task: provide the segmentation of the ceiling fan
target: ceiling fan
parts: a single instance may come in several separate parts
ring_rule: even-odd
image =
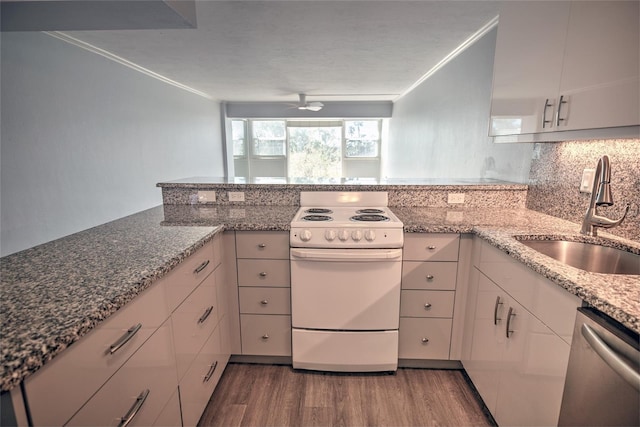
[[[299,95],[299,102],[300,103],[296,104],[296,108],[300,110],[319,111],[323,108],[324,104],[321,102],[314,101],[310,102],[306,102],[306,95],[301,93]]]

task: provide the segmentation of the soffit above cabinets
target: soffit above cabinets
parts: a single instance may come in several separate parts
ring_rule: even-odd
[[[0,28],[4,31],[70,31],[163,29],[196,28],[196,11],[195,0],[146,0],[142,1],[120,0],[73,0],[59,1],[55,0],[47,1],[14,0],[1,2],[1,23]]]

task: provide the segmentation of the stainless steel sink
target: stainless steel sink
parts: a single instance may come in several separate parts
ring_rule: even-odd
[[[530,240],[518,239],[521,243],[545,255],[557,260],[570,266],[590,272],[609,274],[640,275],[640,255],[628,251],[593,243],[569,241],[565,240]]]

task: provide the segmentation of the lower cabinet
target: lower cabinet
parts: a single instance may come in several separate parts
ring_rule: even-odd
[[[126,306],[99,325],[80,340],[25,381],[24,388],[33,426],[67,425],[72,426],[99,426],[118,425],[129,419],[128,426],[167,426],[196,425],[226,366],[230,355],[230,324],[225,306],[231,289],[223,265],[222,236],[218,235]]]
[[[176,366],[172,348],[172,336],[170,322],[166,321],[144,344],[90,400],[73,416],[66,425],[73,426],[116,426],[131,418],[130,426],[143,426],[156,425],[155,423],[176,390]]]
[[[564,332],[574,322],[575,310],[581,303],[579,299],[538,275],[519,262],[482,242],[480,258],[475,271],[473,285],[475,298],[469,298],[468,315],[472,317],[472,329],[465,338],[468,342],[468,351],[462,359],[464,367],[495,419],[499,425],[515,425],[548,426],[557,425],[570,349],[570,345]]]

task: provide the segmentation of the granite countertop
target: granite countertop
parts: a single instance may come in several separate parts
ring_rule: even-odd
[[[170,227],[163,226],[164,212],[161,206],[0,258],[2,297],[0,301],[0,356],[3,364],[0,372],[1,390],[8,390],[16,386],[28,375],[34,372],[140,293],[211,239],[222,229],[221,225]]]
[[[1,258],[2,298],[0,302],[0,322],[2,333],[0,340],[2,390],[9,390],[144,290],[222,230],[258,230],[287,231],[298,206],[164,205]],[[463,209],[412,207],[391,207],[403,222],[405,232],[474,233],[635,331],[640,333],[640,277],[589,273],[569,267],[539,254],[514,239],[514,235],[552,235],[580,239],[577,224],[525,209]],[[634,252],[640,253],[640,243],[609,236],[617,244],[630,246]]]

